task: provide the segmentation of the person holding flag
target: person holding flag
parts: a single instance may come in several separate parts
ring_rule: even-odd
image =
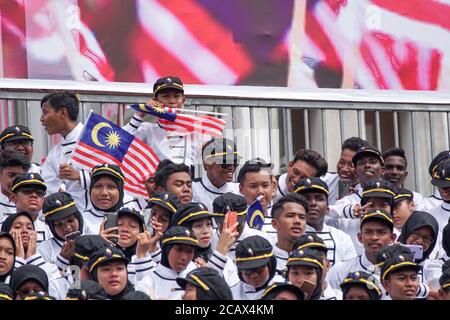
[[[220,136],[224,124],[223,120],[212,117],[209,117],[206,122],[201,122],[202,117],[197,117],[175,114],[174,109],[183,109],[185,98],[183,84],[179,77],[171,76],[167,76],[157,80],[153,86],[153,98],[148,103],[148,105],[137,105],[131,106],[137,111],[131,119],[124,129],[137,137],[153,148],[160,159],[169,159],[176,163],[183,163],[189,166],[193,174],[193,168],[201,158],[201,146],[210,139],[211,135],[216,135]],[[159,118],[156,123],[143,123],[143,119],[148,113]]]

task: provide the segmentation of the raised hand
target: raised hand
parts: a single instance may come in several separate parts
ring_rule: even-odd
[[[67,240],[63,245],[61,249],[60,256],[68,260],[70,260],[74,253],[75,247],[75,240]]]
[[[220,232],[220,237],[217,245],[216,250],[220,253],[225,256],[227,255],[232,245],[235,243],[239,236],[239,232],[237,230],[237,226],[240,224],[237,222],[232,226],[229,229],[227,226],[228,219],[228,215],[226,213],[224,220],[221,233]]]
[[[22,258],[22,259],[26,259],[25,252],[20,234],[19,232],[15,230],[11,230],[11,234],[14,240],[16,248],[16,256]]]
[[[118,231],[118,227],[114,227],[106,229],[104,229],[104,226],[106,222],[106,220],[105,220],[101,223],[99,235],[103,238],[110,243],[115,246],[117,241],[119,238]],[[116,239],[116,241],[115,242],[110,239]],[[112,232],[116,232],[117,230],[117,234]]]
[[[37,233],[34,229],[32,232],[31,230],[30,238],[26,254],[26,258],[28,258],[36,254],[37,240]]]

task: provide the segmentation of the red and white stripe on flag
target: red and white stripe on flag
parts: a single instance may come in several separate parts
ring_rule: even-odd
[[[167,131],[186,132],[191,132],[196,133],[203,134],[216,137],[221,137],[226,124],[225,120],[221,119],[211,116],[198,116],[181,114],[177,114],[176,120],[172,122],[164,119],[160,119],[159,122],[163,128]]]
[[[106,163],[115,164],[121,167],[126,179],[125,183],[124,190],[133,196],[141,198],[147,198],[148,194],[145,185],[146,180],[154,173],[159,162],[159,158],[150,147],[136,137],[131,144],[126,154],[121,162],[108,154],[79,141],[77,145],[74,149],[71,155],[71,161],[84,169],[91,170],[94,166]]]

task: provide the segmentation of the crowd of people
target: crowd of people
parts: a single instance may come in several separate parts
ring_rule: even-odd
[[[123,300],[173,299],[196,300],[374,300],[450,299],[450,149],[435,156],[429,167],[431,181],[437,192],[427,197],[404,187],[408,163],[402,148],[394,148],[381,152],[367,141],[357,137],[345,139],[335,173],[318,151],[299,149],[288,164],[286,173],[276,177],[271,163],[261,158],[244,160],[232,139],[196,137],[197,133],[182,133],[164,130],[157,122],[145,122],[145,112],[136,112],[124,129],[150,146],[161,159],[157,169],[145,182],[148,198],[134,198],[123,189],[127,178],[116,163],[104,163],[84,171],[70,163],[70,157],[83,129],[83,124],[78,122],[79,102],[75,93],[54,91],[41,100],[41,122],[49,135],[61,135],[61,142],[52,148],[42,166],[32,162],[34,140],[28,127],[19,124],[6,128],[0,135],[0,300]],[[178,77],[163,77],[154,84],[152,99],[147,103],[156,107],[183,108],[185,98],[183,84]],[[259,228],[251,223],[254,203],[259,202],[264,224]],[[194,163],[201,161],[204,169],[195,180]]]

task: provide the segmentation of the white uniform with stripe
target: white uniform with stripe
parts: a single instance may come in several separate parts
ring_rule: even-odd
[[[239,190],[239,184],[235,182],[226,183],[220,187],[214,186],[207,176],[206,171],[202,176],[202,177],[194,180],[192,184],[193,196],[193,202],[200,202],[206,205],[208,209],[212,212],[213,208],[212,204],[215,198],[219,197],[225,193],[230,192],[235,194],[240,195]]]
[[[178,285],[176,281],[177,277],[185,278],[189,272],[196,268],[196,265],[192,262],[190,262],[185,270],[179,273],[171,269],[159,264],[154,268],[140,281],[138,281],[135,287],[136,291],[140,291],[148,295],[153,300],[161,299],[168,300],[180,300],[184,292]]]
[[[79,170],[80,176],[80,181],[61,180],[59,176],[59,168],[62,163],[69,163],[70,156],[80,136],[84,126],[80,122],[77,125],[67,136],[62,138],[60,143],[52,148],[49,153],[42,168],[42,177],[47,185],[47,194],[51,194],[57,192],[62,188],[66,191],[71,194],[80,212],[83,212],[86,208],[88,204],[88,190],[90,183],[90,176],[89,172],[78,168],[74,164],[73,167]]]

